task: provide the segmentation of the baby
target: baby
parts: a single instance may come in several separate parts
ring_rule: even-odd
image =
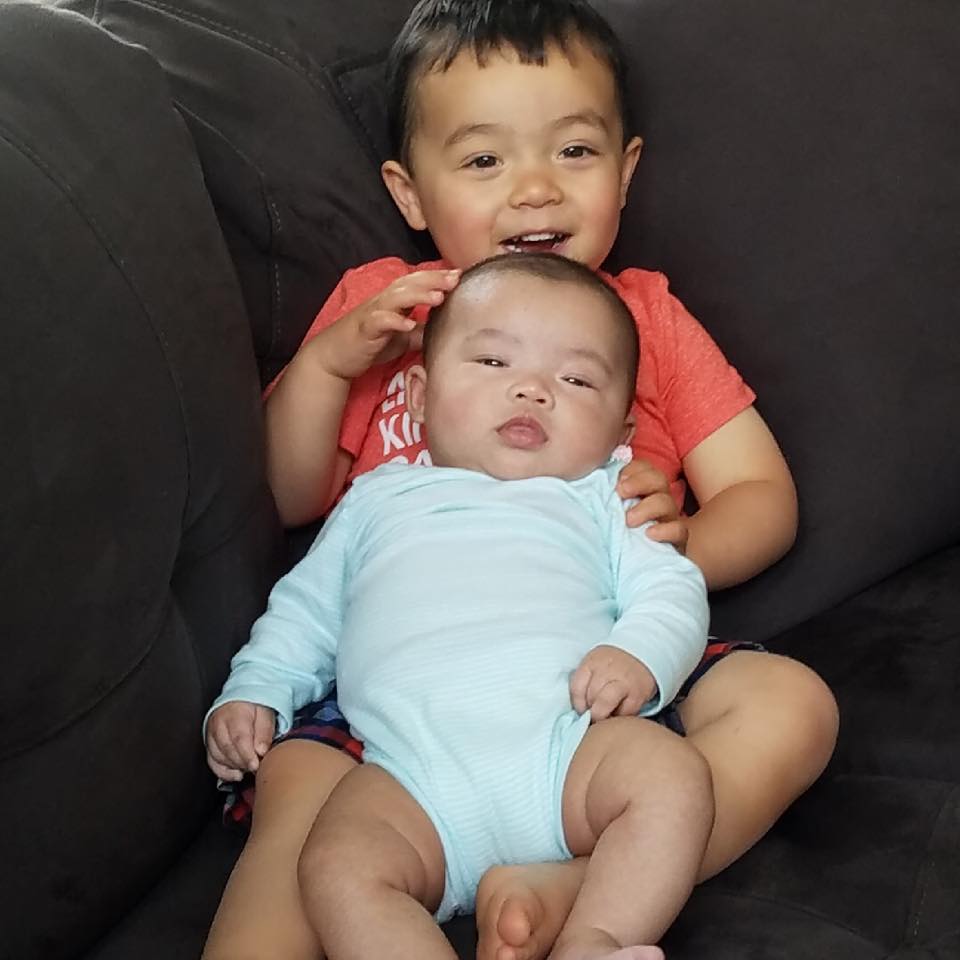
[[[412,956],[450,960],[454,953],[434,921],[472,910],[480,876],[494,864],[555,861],[591,853],[582,888],[552,951],[555,960],[613,956],[623,960],[653,960],[663,955],[655,945],[682,907],[694,884],[713,821],[710,769],[695,748],[660,725],[641,719],[669,704],[704,651],[708,619],[705,584],[699,570],[670,546],[627,528],[611,453],[630,439],[639,349],[635,321],[617,294],[588,267],[553,254],[523,253],[495,256],[465,271],[456,289],[432,313],[424,334],[424,363],[406,374],[407,406],[418,426],[422,423],[434,467],[387,464],[356,480],[301,563],[278,583],[207,719],[205,738],[214,772],[249,769],[264,729],[287,730],[297,707],[322,696],[336,683],[342,710],[365,747],[363,764],[344,776],[321,811],[300,860],[303,905],[328,957]]]

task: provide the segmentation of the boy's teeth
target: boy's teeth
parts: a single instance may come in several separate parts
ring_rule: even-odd
[[[504,242],[504,246],[510,249],[517,251],[525,244],[545,244],[543,243],[556,244],[561,242],[565,239],[566,234],[547,232],[540,232],[514,236]]]

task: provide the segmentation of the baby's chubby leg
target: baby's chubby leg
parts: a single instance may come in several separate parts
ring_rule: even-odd
[[[318,817],[301,854],[298,871],[301,896],[306,914],[322,945],[325,954],[333,960],[369,960],[374,957],[405,956],[434,960],[456,960],[456,955],[432,917],[443,896],[445,861],[439,837],[424,810],[395,779],[378,766],[370,764],[352,769],[337,785]]]
[[[663,727],[635,717],[617,717],[592,725],[575,754],[566,778],[563,795],[563,825],[567,843],[574,856],[591,854],[582,886],[550,956],[552,960],[589,960],[607,956],[625,960],[656,960],[663,955],[654,945],[671,925],[693,889],[713,822],[714,810],[710,770],[699,751]]]

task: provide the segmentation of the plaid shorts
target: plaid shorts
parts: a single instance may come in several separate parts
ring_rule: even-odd
[[[363,744],[351,735],[349,725],[339,709],[335,687],[325,699],[305,705],[295,716],[290,730],[275,741],[274,745],[289,740],[310,740],[341,750],[357,762],[362,762]],[[742,650],[766,652],[762,645],[749,642],[722,642],[710,637],[701,661],[681,687],[676,699],[651,719],[684,737],[685,732],[678,708],[696,682],[717,663],[731,653]],[[239,783],[221,783],[220,788],[226,795],[223,812],[224,823],[248,831],[251,822],[255,791],[255,775],[247,774]]]

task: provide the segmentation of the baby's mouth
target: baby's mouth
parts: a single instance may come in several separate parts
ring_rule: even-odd
[[[562,232],[533,232],[510,237],[502,241],[500,245],[506,250],[513,253],[522,252],[562,252],[561,247],[570,238],[570,234]]]
[[[537,450],[544,446],[548,440],[547,434],[543,427],[535,418],[527,416],[518,416],[509,420],[497,428],[497,432],[505,444],[510,447],[523,450]]]

